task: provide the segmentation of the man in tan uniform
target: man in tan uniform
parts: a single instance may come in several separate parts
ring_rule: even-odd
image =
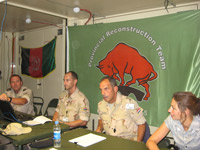
[[[10,78],[10,88],[5,91],[5,93],[1,94],[0,97],[1,100],[5,100],[10,102],[14,110],[25,113],[34,115],[33,102],[33,94],[32,90],[28,88],[23,86],[23,82],[21,77],[19,75],[15,74],[13,74]]]
[[[146,121],[144,117],[142,112],[142,108],[138,106],[137,102],[132,99],[129,97],[122,95],[118,92],[118,88],[115,79],[112,78],[107,76],[102,79],[100,83],[100,87],[101,93],[103,97],[103,100],[98,103],[98,109],[99,117],[98,126],[96,130],[98,132],[106,131],[106,135],[107,134],[120,137],[123,138],[138,141],[142,141],[145,133],[145,125]]]
[[[90,112],[89,107],[89,102],[85,95],[80,91],[79,90],[77,86],[78,78],[77,74],[74,72],[72,71],[70,71],[66,73],[64,77],[64,81],[65,91],[62,92],[59,97],[59,102],[53,117],[53,121],[54,121],[58,120],[59,122],[64,123],[72,127],[86,126],[88,121],[89,121]]]

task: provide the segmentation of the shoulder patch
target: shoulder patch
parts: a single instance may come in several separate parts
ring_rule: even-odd
[[[140,113],[142,110],[140,107],[137,109],[137,113]]]
[[[26,88],[22,90],[24,91],[28,90],[26,89]]]
[[[11,88],[7,88],[9,89],[6,89],[6,91],[11,91]]]

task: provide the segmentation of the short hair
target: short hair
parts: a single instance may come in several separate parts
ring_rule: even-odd
[[[189,109],[192,114],[192,115],[196,115],[200,114],[200,98],[198,98],[191,92],[177,92],[173,94],[173,99],[177,102],[178,106],[178,108],[182,111],[180,112],[184,112],[186,109],[187,108]]]
[[[69,71],[65,74],[71,73],[73,78],[73,79],[77,79],[78,81],[78,76],[76,72],[72,71]]]
[[[11,82],[11,78],[14,77],[18,77],[22,83],[22,79],[21,76],[17,74],[14,74],[10,76],[10,84]]]
[[[103,77],[100,81],[100,83],[105,80],[107,79],[110,83],[112,87],[117,86],[116,80],[112,77],[108,76]]]

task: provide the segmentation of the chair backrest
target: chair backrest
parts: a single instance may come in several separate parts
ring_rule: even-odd
[[[146,143],[150,136],[150,129],[148,124],[147,123],[146,121],[145,126],[146,124],[145,129],[145,134],[143,138],[143,142]]]
[[[164,138],[158,143],[158,147],[161,148],[168,148],[170,145],[170,140],[168,138]]]
[[[41,97],[34,96],[33,99],[33,103],[35,114],[36,116],[41,115],[42,115],[42,110],[44,102],[44,99]]]
[[[179,150],[180,149],[176,146],[175,141],[173,144],[170,142],[170,138],[173,142],[174,140],[173,137],[165,137],[158,143],[158,147],[161,148],[166,148],[175,150]]]
[[[52,107],[53,108],[55,112],[55,108],[56,108],[58,103],[58,99],[57,98],[53,98],[49,103],[45,111],[44,116],[45,116],[52,119],[53,115],[52,116],[49,112],[51,108],[52,111]]]

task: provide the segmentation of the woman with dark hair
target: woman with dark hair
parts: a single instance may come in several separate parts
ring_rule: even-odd
[[[157,129],[149,139],[146,144],[149,149],[150,150],[157,150],[159,149],[157,145],[168,133],[170,130],[172,134],[176,145],[181,150],[200,150],[200,102],[200,98],[198,98],[193,94],[190,92],[178,92],[173,95],[173,97],[171,103],[171,105],[168,111],[170,114],[165,120],[163,124]]]

